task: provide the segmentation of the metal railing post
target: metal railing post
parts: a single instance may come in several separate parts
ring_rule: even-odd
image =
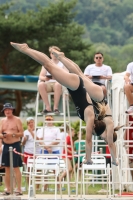
[[[13,147],[9,147],[10,163],[10,192],[12,196],[13,194],[13,178],[14,174],[13,167]]]
[[[100,154],[103,154],[103,148],[100,148]],[[104,189],[104,184],[102,184],[102,189]],[[101,173],[103,173],[103,170],[101,170]],[[104,178],[101,180],[104,181]]]

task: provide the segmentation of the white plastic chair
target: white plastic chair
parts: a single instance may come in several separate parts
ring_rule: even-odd
[[[42,184],[40,185],[44,186],[44,184],[54,184],[55,186],[55,197],[56,199],[57,191],[57,178],[59,174],[59,157],[54,155],[55,156],[44,155],[43,156],[39,156],[36,158],[32,160],[33,161],[31,165],[31,160],[32,159],[28,159],[29,164],[28,162],[27,164],[31,166],[32,166],[29,175],[29,185],[28,198],[30,198],[30,189],[32,186],[33,190],[33,196],[35,196],[35,185],[38,184]],[[49,173],[49,171],[53,171],[53,169],[55,173]]]
[[[31,179],[30,173],[31,175],[33,171],[33,169],[34,159],[30,157],[28,157],[27,162],[27,164],[23,163],[22,177],[23,176],[24,177],[25,185],[25,189],[26,191],[28,187],[28,195],[30,195],[30,191],[29,186],[30,185],[32,180]],[[27,182],[27,178],[29,178],[29,183],[30,181],[29,185]]]
[[[83,188],[83,195],[85,195],[85,184],[90,184],[90,185],[95,183],[96,184],[107,184],[107,198],[109,193],[111,196],[110,177],[109,169],[106,166],[106,161],[104,156],[96,155],[91,157],[93,158],[92,159],[93,163],[89,165],[83,163],[82,168],[82,172],[81,185],[81,196],[82,194],[82,186]],[[97,174],[97,170],[100,170],[101,172],[101,174]],[[83,162],[84,162],[85,158],[83,158]],[[91,173],[88,172],[92,171],[91,172]],[[108,191],[109,189],[109,192]]]

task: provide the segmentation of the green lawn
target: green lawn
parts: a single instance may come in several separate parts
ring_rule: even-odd
[[[86,187],[86,194],[90,194],[94,195],[92,194],[98,195],[100,190],[103,188],[101,184],[95,184],[94,187],[91,185]],[[42,194],[54,194],[54,185],[52,184],[50,185],[49,186],[49,191],[44,191]],[[62,194],[66,194],[67,196],[68,192],[68,189],[66,184],[62,187],[66,189],[63,191],[62,190]],[[76,187],[70,187],[70,193],[72,194],[76,194]],[[25,179],[26,178],[22,177],[22,187],[25,187],[26,185]],[[1,187],[0,185],[0,192],[3,192],[4,190],[4,186],[3,183]],[[80,193],[80,185],[79,183],[78,190],[79,195]],[[41,192],[42,191],[36,191],[36,194],[41,194]],[[23,191],[23,194],[27,194],[29,192],[27,191]],[[104,185],[104,189],[106,189],[106,185]],[[58,191],[58,195],[60,192],[61,191]],[[105,193],[99,193],[102,194],[107,194]],[[118,192],[117,190],[116,192]]]

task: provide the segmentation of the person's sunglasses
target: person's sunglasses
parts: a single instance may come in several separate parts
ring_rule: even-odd
[[[97,59],[102,59],[102,57],[94,57]]]
[[[44,120],[48,121],[52,121],[54,119],[48,118]]]

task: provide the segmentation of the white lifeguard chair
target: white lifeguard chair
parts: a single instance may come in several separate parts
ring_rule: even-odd
[[[132,123],[133,125],[133,120],[131,116],[131,115],[126,114],[125,111],[127,110],[128,106],[126,95],[124,93],[124,77],[125,72],[114,74],[113,73],[112,84],[112,106],[113,104],[112,111],[115,126],[120,125],[124,125],[124,127],[119,130],[117,136],[117,143],[116,141],[117,152],[119,164],[117,168],[114,169],[115,173],[114,180],[114,189],[119,189],[119,194],[121,197],[124,190],[129,191],[133,191],[133,187],[131,173],[132,168],[129,167],[129,159],[132,158],[131,148],[133,148],[133,139],[131,139],[130,134],[132,134],[133,130]],[[126,135],[126,140],[125,137],[125,131],[127,132]]]
[[[70,119],[69,102],[69,95],[67,89],[63,87],[61,101],[62,105],[62,109],[60,113],[61,114],[56,115],[55,113],[41,114],[43,113],[39,112],[39,103],[40,95],[38,91],[37,94],[36,99],[35,116],[35,130],[36,130],[45,126],[45,115],[51,115],[55,118],[53,122],[55,123],[59,123],[64,124],[64,132],[66,132],[66,124],[70,126],[71,121]],[[66,169],[67,173],[67,180],[62,182],[64,183],[62,184],[67,184],[68,194],[69,197],[70,195],[70,187],[69,174],[67,166],[67,159],[66,160],[66,167],[63,168]],[[49,102],[52,103],[52,95],[54,95],[54,93],[52,92],[50,93],[48,93]],[[63,142],[64,143],[63,146],[65,148],[65,152],[67,152],[67,146],[65,138]],[[40,127],[38,124],[38,120],[39,122],[41,118],[42,122],[43,122],[43,126]],[[35,139],[34,141],[34,148],[36,145],[36,144],[40,141]],[[43,155],[41,154],[36,154],[35,149],[35,148],[34,149],[34,157],[36,156]],[[57,155],[61,158],[62,157],[61,153],[60,155]],[[62,189],[61,191],[61,199],[62,197]],[[43,108],[45,108],[45,105],[43,105]],[[52,155],[54,154],[50,154],[48,155]],[[72,142],[72,137],[71,140]],[[74,157],[73,160],[74,162]],[[60,128],[59,126],[58,128]],[[67,158],[67,154],[66,157]],[[60,147],[60,144],[59,145]]]
[[[100,149],[102,150],[102,154],[100,155],[106,156],[104,152],[103,154],[103,148],[107,146],[106,145],[104,141],[99,139],[98,138],[98,137],[93,135],[92,138],[92,156],[95,152],[96,154]],[[110,80],[106,80],[105,83],[105,85],[107,89],[107,101],[110,107],[111,109],[112,107],[112,97],[111,84],[112,84]],[[86,128],[86,124],[85,126],[82,120],[80,120],[80,126],[79,133],[80,131],[79,140],[81,140],[81,136],[82,130]],[[79,181],[78,183],[79,179],[79,170],[83,170],[82,169],[80,166],[77,171],[77,175],[76,188],[76,195],[78,195],[78,185]],[[80,151],[80,143],[79,146],[79,153],[78,151],[79,158],[81,156]],[[78,162],[78,167],[79,165],[79,160]],[[110,193],[111,195],[111,192]]]

